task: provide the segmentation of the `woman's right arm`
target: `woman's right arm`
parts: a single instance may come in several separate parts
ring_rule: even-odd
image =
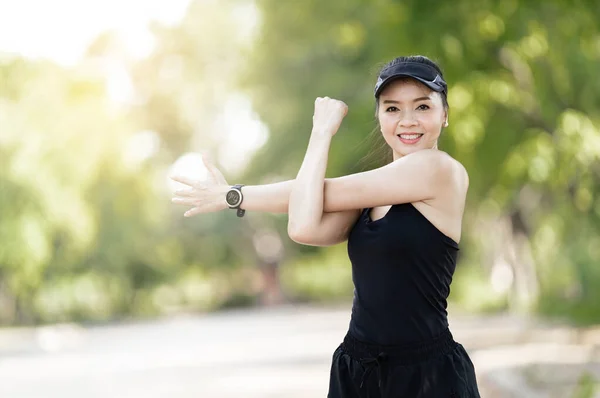
[[[170,177],[175,181],[182,183],[191,187],[176,191],[172,202],[192,207],[183,215],[190,217],[199,214],[224,210],[228,208],[225,200],[225,196],[230,187],[220,171],[209,161],[203,158],[205,165],[209,172],[209,177],[207,181],[196,181],[186,177],[176,176]],[[301,239],[295,238],[296,243],[317,246],[330,246],[347,240],[349,231],[360,215],[360,209],[340,210],[333,210],[334,202],[331,190],[332,180],[326,178],[324,186],[324,213],[319,228],[311,232],[310,237],[305,237]],[[242,188],[244,198],[241,208],[250,212],[288,213],[289,196],[293,188],[294,179],[281,182],[261,185],[249,185]]]
[[[189,206],[193,208],[184,213],[187,218],[199,214],[223,210],[228,208],[225,197],[231,186],[224,181],[218,184],[212,183],[207,184],[182,176],[171,176],[174,181],[190,186],[190,188],[177,190],[173,199],[173,203]],[[293,186],[294,180],[281,181],[283,182],[259,185],[246,185],[242,189],[244,199],[240,208],[252,212],[288,213],[289,197]],[[324,212],[339,212],[331,191],[332,179],[326,179],[324,186],[324,203],[323,208]],[[208,170],[212,173],[216,170],[210,163],[206,162]]]

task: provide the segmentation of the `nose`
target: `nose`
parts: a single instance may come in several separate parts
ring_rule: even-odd
[[[417,124],[416,118],[414,116],[413,112],[407,111],[409,112],[399,112],[399,115],[398,126],[403,127],[408,127],[413,126]]]

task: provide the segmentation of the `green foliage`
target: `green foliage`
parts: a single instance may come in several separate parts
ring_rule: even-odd
[[[120,316],[156,314],[174,307],[213,308],[225,299],[205,285],[215,282],[207,271],[225,266],[230,269],[252,259],[245,244],[237,245],[226,236],[239,233],[240,221],[221,215],[203,217],[202,222],[182,219],[182,209],[171,205],[166,188],[168,170],[175,157],[187,151],[194,151],[194,142],[202,142],[202,149],[216,149],[220,132],[213,115],[230,91],[231,81],[243,38],[236,29],[237,17],[231,13],[236,1],[218,5],[195,1],[180,25],[173,27],[153,26],[157,47],[148,59],[135,62],[124,56],[117,37],[108,31],[90,47],[86,59],[74,69],[65,69],[51,63],[6,56],[0,64],[0,242],[0,323],[12,324],[94,319],[101,320]],[[132,76],[133,99],[130,103],[117,103],[112,96],[114,68]],[[138,141],[140,133],[155,132],[160,146],[146,154]]]
[[[578,382],[576,390],[572,396],[574,398],[593,398],[598,388],[597,382],[592,374],[588,372],[582,374]]]
[[[26,323],[65,319],[91,313],[108,316],[127,306],[129,291],[144,287],[151,268],[148,249],[155,243],[146,231],[155,229],[157,218],[149,216],[161,211],[157,192],[151,183],[152,170],[145,170],[150,178],[140,180],[136,174],[141,171],[128,168],[123,144],[132,134],[126,121],[108,109],[103,82],[99,79],[84,78],[46,63],[27,63],[17,59],[0,67],[11,84],[0,91],[3,132],[0,149],[3,166],[0,175],[2,185],[0,237],[3,243],[0,253],[0,272],[2,276],[0,321]],[[144,274],[144,280],[136,279],[135,274]],[[135,264],[141,264],[142,270],[137,270]]]
[[[282,283],[287,293],[296,300],[318,300],[322,301],[335,300],[342,298],[348,298],[352,296],[353,288],[351,278],[351,269],[348,265],[348,261],[346,257],[346,251],[344,245],[339,245],[327,251],[324,255],[308,256],[302,257],[295,262],[287,264],[282,270]]]
[[[457,0],[453,2],[372,0],[281,2],[258,0],[261,25],[255,38],[242,22],[253,6],[245,0],[224,0],[217,2],[194,1],[179,26],[153,26],[156,48],[148,58],[136,62],[123,56],[117,39],[109,32],[96,40],[82,64],[67,70],[49,62],[7,57],[0,64],[0,323],[28,323],[111,318],[117,316],[150,315],[183,307],[202,309],[253,303],[256,292],[236,278],[221,277],[261,262],[251,241],[259,229],[268,229],[282,236],[286,265],[282,270],[283,283],[295,296],[325,299],[351,294],[350,268],[343,244],[326,250],[292,244],[286,237],[286,218],[250,214],[241,222],[229,213],[182,219],[181,209],[170,205],[165,179],[173,161],[184,152],[205,150],[228,153],[220,113],[239,88],[250,96],[254,109],[270,129],[269,139],[238,180],[251,184],[295,177],[310,134],[314,98],[327,95],[348,102],[350,111],[331,148],[328,177],[363,171],[362,158],[375,146],[368,134],[375,128],[373,88],[379,66],[400,54],[424,54],[440,62],[449,81],[450,127],[444,131],[440,146],[465,165],[471,180],[459,268],[451,297],[473,309],[537,309],[544,314],[566,316],[583,323],[600,321],[600,233],[600,81],[595,76],[600,55],[599,7],[596,1],[546,2]],[[111,97],[110,65],[118,65],[132,77],[132,102],[118,105]],[[139,158],[137,139],[143,131],[156,133],[157,150]],[[499,264],[512,268],[512,284],[504,286]]]

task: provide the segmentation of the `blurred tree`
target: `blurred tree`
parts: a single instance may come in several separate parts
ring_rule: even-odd
[[[260,263],[271,277],[278,263],[292,264],[283,277],[296,280],[306,294],[330,297],[350,288],[349,284],[335,283],[317,268],[330,269],[336,282],[349,276],[344,250],[339,247],[324,251],[291,243],[286,237],[285,217],[250,214],[241,222],[228,212],[188,220],[181,217],[182,210],[168,202],[166,175],[170,166],[183,152],[214,151],[218,161],[231,153],[232,141],[245,136],[225,133],[226,118],[234,118],[239,109],[224,113],[242,89],[252,97],[252,105],[271,131],[268,141],[241,176],[231,171],[227,177],[252,184],[295,177],[310,133],[314,97],[326,95],[347,101],[351,110],[331,149],[329,177],[359,171],[378,163],[358,162],[377,143],[368,136],[375,126],[372,90],[379,66],[400,54],[425,54],[441,62],[450,85],[450,126],[443,134],[441,146],[468,167],[471,179],[462,256],[453,296],[468,301],[476,291],[485,294],[470,302],[526,308],[539,302],[539,310],[583,320],[598,320],[600,273],[599,124],[600,84],[594,77],[600,57],[599,6],[595,1],[530,3],[514,0],[499,2],[464,0],[453,2],[382,0],[278,3],[271,0],[258,0],[260,31],[255,37],[256,8],[247,0],[224,0],[217,2],[193,1],[182,23],[174,27],[154,26],[155,51],[143,61],[128,58],[114,33],[108,31],[93,44],[82,64],[68,70],[47,62],[2,58],[0,69],[0,323],[24,323],[78,319],[105,319],[116,315],[147,314],[191,303],[210,309],[228,287],[249,291],[256,282],[241,272],[238,280],[221,280],[217,288],[206,285],[210,273]]]
[[[166,190],[168,170],[178,156],[189,151],[228,152],[222,124],[223,109],[235,94],[233,82],[242,61],[239,49],[250,39],[252,20],[246,21],[247,2],[232,0],[220,3],[193,1],[182,23],[173,27],[153,25],[154,51],[149,57],[140,61],[130,58],[116,32],[105,32],[91,45],[84,60],[74,68],[65,69],[51,63],[5,57],[0,64],[0,163],[0,199],[2,223],[0,229],[0,323],[25,323],[79,319],[104,319],[117,315],[151,313],[191,302],[211,309],[214,292],[205,293],[207,270],[246,264],[258,261],[252,242],[254,228],[241,222],[229,213],[188,220],[182,218],[183,209],[170,204]]]
[[[128,57],[115,33],[107,31],[92,44],[84,61],[70,71],[49,63],[10,58],[0,64],[1,183],[0,208],[0,322],[23,323],[77,319],[104,319],[117,315],[148,313],[169,304],[184,304],[183,293],[158,289],[163,285],[185,283],[185,274],[201,265],[237,264],[242,260],[241,249],[224,236],[240,226],[232,218],[224,222],[217,216],[207,223],[183,223],[182,209],[171,205],[166,194],[167,172],[176,154],[193,149],[215,149],[219,143],[219,130],[215,122],[217,111],[231,92],[229,83],[237,55],[236,40],[241,40],[231,6],[225,9],[203,2],[195,2],[181,25],[173,28],[154,26],[156,49],[149,58],[138,62]]]
[[[219,2],[193,1],[180,25],[172,27],[154,26],[155,49],[151,56],[133,66],[132,71],[138,103],[134,108],[134,115],[145,128],[158,132],[172,160],[189,150],[217,152],[218,147],[223,144],[224,132],[218,116],[236,90],[235,78],[244,62],[240,49],[247,43],[252,23],[244,18],[248,2],[241,0],[225,0]]]
[[[127,139],[127,124],[117,115],[111,114],[106,97],[104,82],[98,77],[73,73],[46,62],[29,62],[16,58],[0,66],[4,84],[0,89],[0,113],[2,117],[2,138],[0,149],[2,156],[0,210],[2,222],[0,226],[0,271],[2,277],[0,321],[26,323],[65,317],[71,312],[68,306],[79,306],[74,300],[66,304],[68,294],[53,295],[66,279],[75,279],[85,274],[93,274],[99,283],[102,276],[113,277],[106,268],[96,274],[87,261],[90,254],[99,243],[98,237],[103,223],[98,205],[108,207],[109,216],[118,219],[118,214],[114,214],[120,205],[126,207],[123,212],[138,210],[129,214],[139,224],[145,213],[158,202],[144,200],[147,193],[140,190],[125,189],[101,204],[98,196],[90,200],[87,195],[108,185],[103,173],[114,173],[114,182],[123,181],[131,171],[123,167],[125,155],[123,142]],[[126,226],[122,223],[107,233],[113,240],[121,239],[117,232]],[[114,241],[99,245],[99,250],[109,252]],[[137,239],[128,235],[122,243]],[[119,253],[126,258],[128,249]]]
[[[257,9],[247,0],[226,0],[217,2],[193,1],[181,23],[173,27],[154,26],[153,30],[156,38],[155,50],[151,56],[133,66],[132,73],[138,102],[133,106],[132,115],[140,129],[156,130],[163,144],[161,156],[170,163],[186,152],[209,152],[231,182],[237,177],[230,153],[233,141],[243,141],[245,134],[242,130],[230,133],[227,117],[244,119],[243,109],[228,110],[228,106],[240,106],[238,98],[241,94],[236,80],[245,67],[246,60],[244,50],[252,40]],[[250,214],[242,220],[237,219],[232,212],[201,216],[190,220],[181,219],[182,208],[175,206],[173,222],[168,229],[181,245],[185,254],[181,261],[187,264],[202,264],[204,268],[220,268],[231,269],[238,266],[264,265],[265,261],[254,243],[259,233],[271,223],[264,215]],[[197,169],[196,178],[202,174]]]

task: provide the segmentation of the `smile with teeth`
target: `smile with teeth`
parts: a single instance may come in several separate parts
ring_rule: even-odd
[[[398,136],[403,139],[408,140],[413,140],[421,137],[424,134],[399,134]]]

